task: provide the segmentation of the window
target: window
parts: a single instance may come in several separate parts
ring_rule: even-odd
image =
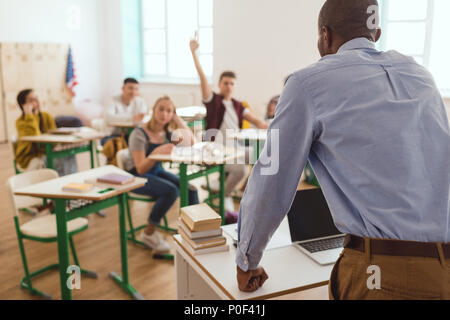
[[[446,40],[448,38],[447,31],[447,16],[450,11],[450,1],[446,0],[380,0],[381,8],[381,20],[383,35],[381,41],[381,49],[386,50],[396,50],[407,55],[413,56],[417,62],[425,66],[434,76],[438,86],[445,96],[450,97],[450,59],[448,58],[450,49],[450,41]]]
[[[173,82],[182,82],[196,79],[197,75],[189,48],[190,39],[197,31],[200,44],[198,54],[206,75],[211,78],[213,71],[213,0],[141,0],[142,28],[142,62],[144,78],[159,80],[165,80]]]

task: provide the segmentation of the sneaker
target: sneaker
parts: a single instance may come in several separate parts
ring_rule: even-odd
[[[151,235],[146,235],[143,231],[140,236],[140,240],[148,247],[151,249],[155,250],[157,252],[166,252],[170,251],[170,247],[169,243],[164,240],[157,232],[155,232]]]
[[[238,212],[233,212],[227,211],[225,217],[225,223],[226,225],[230,224],[234,224],[238,222],[238,218],[239,214]]]
[[[232,197],[226,197],[225,200],[225,211],[232,212],[236,211],[235,210],[234,202]]]

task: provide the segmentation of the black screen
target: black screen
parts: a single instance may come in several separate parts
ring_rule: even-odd
[[[292,242],[301,241],[337,235],[342,233],[336,229],[329,208],[321,190],[319,189],[310,190],[298,191],[288,215],[288,219]]]

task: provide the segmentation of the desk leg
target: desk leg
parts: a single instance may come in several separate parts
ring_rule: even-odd
[[[57,239],[59,262],[60,281],[61,291],[61,296],[63,300],[72,300],[72,293],[70,288],[68,287],[67,282],[69,275],[67,272],[69,265],[69,239],[67,229],[66,202],[64,199],[55,199],[56,214],[57,234]]]
[[[260,148],[260,140],[257,140],[256,143],[256,155],[255,164],[258,159],[259,159],[261,151]]]
[[[220,188],[219,207],[219,213],[222,219],[222,225],[226,224],[225,223],[225,177],[225,164],[221,164],[223,165],[220,165]]]
[[[122,277],[115,272],[114,271],[110,273],[110,277],[124,290],[132,297],[137,300],[144,300],[143,296],[133,288],[129,282],[128,265],[127,241],[126,220],[125,214],[126,201],[128,201],[126,193],[118,196],[119,214],[120,238],[121,255],[122,273]]]
[[[54,169],[53,149],[53,144],[46,143],[45,145],[46,153],[47,168],[52,169]]]
[[[189,184],[188,186],[187,169],[187,164],[181,163],[180,164],[180,192],[180,209],[189,205],[188,192]]]
[[[95,161],[94,159],[96,150],[95,146],[96,144],[94,140],[91,140],[89,144],[90,144],[90,155],[91,169],[94,169],[95,167]]]

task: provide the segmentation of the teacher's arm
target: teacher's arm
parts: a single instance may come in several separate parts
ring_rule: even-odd
[[[237,268],[237,278],[239,289],[248,292],[252,292],[262,286],[268,277],[263,268],[259,266],[264,250],[273,234],[279,226],[291,207],[302,173],[307,161],[313,141],[315,124],[313,103],[307,93],[303,84],[293,75],[288,80],[276,111],[276,116],[269,129],[267,142],[258,161],[253,170],[241,203],[238,225],[239,240],[236,258]]]

